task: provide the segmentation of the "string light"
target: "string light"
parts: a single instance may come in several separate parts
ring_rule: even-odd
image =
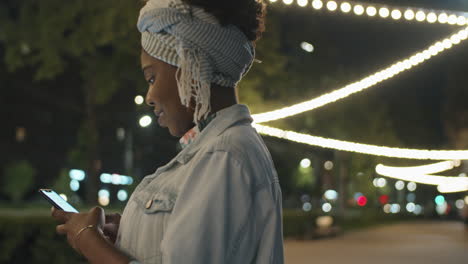
[[[399,167],[387,166],[379,163],[376,167],[376,171],[382,172],[383,173],[392,175],[393,174],[405,173],[406,174],[432,174],[442,172],[453,169],[454,167],[458,167],[461,163],[460,160],[455,160],[451,161],[444,161],[436,163],[425,165],[419,166],[403,167]]]
[[[438,187],[437,188],[440,193],[446,193],[463,192],[468,191],[468,181],[461,182],[453,181],[455,182],[446,183],[438,185]]]
[[[467,25],[468,13],[453,11],[448,14],[446,11],[411,7],[400,7],[384,5],[377,5],[377,7],[360,2],[350,1],[343,2],[339,5],[337,1],[330,1],[312,0],[312,7],[317,10],[323,9],[324,4],[328,10],[334,12],[339,8],[344,13],[350,13],[350,11],[354,11],[353,13],[358,16],[366,14],[370,17],[374,17],[377,13],[382,18],[392,17],[394,20],[398,20],[403,17],[407,20],[410,21],[416,18],[417,22],[426,22],[431,24],[438,22],[442,24],[447,23],[451,25],[457,25],[462,26]],[[308,0],[297,0],[296,4],[301,7],[307,7],[309,2]],[[284,4],[289,5],[293,4],[295,0],[283,0]],[[271,3],[275,3],[279,0],[270,0]],[[399,11],[401,10],[406,10],[405,12]]]
[[[319,0],[313,0],[312,3],[312,7],[317,10],[321,9],[323,6],[323,2]]]
[[[355,6],[353,10],[356,15],[358,15],[358,16],[363,14],[364,12],[364,8],[363,6],[358,4],[358,5]]]
[[[425,20],[426,16],[426,14],[422,11],[418,11],[417,13],[416,11],[416,16],[415,16],[417,21],[421,22]]]
[[[445,13],[440,13],[442,14],[439,14],[438,18],[438,22],[442,24],[443,24],[447,23],[448,17],[449,16]]]
[[[334,1],[328,1],[326,5],[328,10],[331,11],[335,11],[337,8],[337,3]]]
[[[298,0],[297,2],[300,7],[304,7],[307,6],[308,2],[308,0]]]
[[[409,9],[405,11],[404,14],[405,19],[411,21],[409,20],[413,20],[415,16],[414,12],[410,9]]]
[[[402,15],[400,10],[396,9],[392,11],[391,14],[392,18],[395,20],[396,20],[400,19]]]
[[[385,7],[383,7],[379,9],[379,15],[383,18],[385,18],[389,16],[389,9]]]
[[[427,21],[430,23],[435,23],[437,20],[437,16],[434,12],[430,12],[426,17]]]
[[[266,135],[288,140],[313,146],[343,151],[352,152],[370,155],[381,156],[396,158],[427,160],[468,160],[468,150],[423,150],[417,149],[395,148],[390,147],[365,144],[339,140],[326,138],[299,133],[261,125],[254,123],[253,125],[259,133]],[[468,177],[458,177],[460,178],[464,178],[468,179]]]
[[[453,25],[457,23],[457,16],[453,14],[452,14],[448,16],[448,24]]]
[[[463,192],[468,190],[468,178],[464,178],[453,176],[428,175],[422,174],[409,174],[406,172],[390,172],[386,170],[380,164],[376,167],[375,171],[380,175],[396,179],[412,182],[431,185],[437,185],[438,191],[442,193],[457,192]]]
[[[447,50],[467,39],[468,27],[441,41],[436,42],[425,50],[419,52],[406,59],[399,61],[388,67],[358,81],[336,90],[322,95],[313,99],[290,106],[267,112],[253,115],[254,121],[257,123],[261,123],[280,119],[296,115],[308,111],[312,110],[330,103],[334,102],[371,87],[378,83],[391,78],[418,65],[423,62],[441,53],[442,51]]]
[[[457,25],[462,26],[466,24],[468,24],[467,22],[468,22],[466,17],[462,16],[459,16],[457,19]]]
[[[343,2],[340,6],[341,11],[345,13],[349,13],[351,9],[351,5],[347,2]]]
[[[377,13],[377,11],[375,7],[371,6],[370,6],[366,8],[366,14],[371,17],[375,16]]]

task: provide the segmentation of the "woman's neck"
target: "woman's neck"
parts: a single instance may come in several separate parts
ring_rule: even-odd
[[[214,113],[238,103],[237,95],[236,92],[236,88],[224,87],[217,85],[212,85],[211,90],[210,100],[211,102],[211,109],[210,113]]]

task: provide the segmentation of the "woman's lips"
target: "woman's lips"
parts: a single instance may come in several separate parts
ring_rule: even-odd
[[[156,115],[158,118],[158,123],[161,127],[165,127],[165,126],[162,119],[164,116],[164,112],[162,111],[158,112],[157,111]]]

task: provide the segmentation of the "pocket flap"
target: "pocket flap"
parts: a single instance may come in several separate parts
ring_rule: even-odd
[[[144,202],[143,206],[145,213],[150,214],[160,212],[168,212],[172,211],[173,208],[176,200],[176,196],[178,196],[174,193],[168,193],[160,192],[151,196],[151,194],[146,201],[142,201]]]

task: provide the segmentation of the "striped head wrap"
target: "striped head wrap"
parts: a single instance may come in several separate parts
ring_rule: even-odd
[[[176,77],[180,99],[182,104],[188,107],[192,99],[195,104],[194,122],[204,119],[210,111],[210,87],[212,83],[227,87],[235,87],[251,67],[255,54],[253,43],[234,25],[221,26],[215,17],[200,8],[188,5],[179,0],[149,0],[141,10],[137,26],[142,35],[141,40],[143,49],[151,56],[174,66],[178,67]]]

